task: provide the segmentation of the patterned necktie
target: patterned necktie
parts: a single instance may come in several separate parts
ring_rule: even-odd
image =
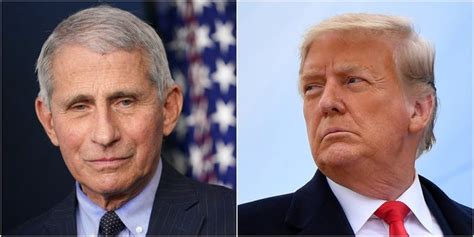
[[[114,211],[110,211],[106,213],[105,213],[100,220],[99,231],[99,236],[103,236],[107,237],[111,236],[115,236],[121,232],[125,227],[125,226],[118,216]]]
[[[401,237],[401,236],[405,237],[409,236],[404,226],[404,220],[410,210],[408,206],[406,206],[403,202],[397,201],[387,201],[378,208],[375,213],[376,216],[384,220],[389,226],[389,231],[390,237]]]

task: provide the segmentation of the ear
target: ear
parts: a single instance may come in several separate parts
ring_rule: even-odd
[[[183,101],[183,97],[181,88],[177,85],[173,85],[169,90],[165,98],[163,109],[163,114],[164,118],[163,125],[163,132],[165,136],[169,135],[173,130],[179,118],[181,112]]]
[[[427,126],[429,122],[433,112],[435,104],[434,98],[435,97],[431,94],[428,95],[420,98],[416,98],[414,102],[414,107],[412,113],[411,113],[409,129],[410,132],[415,133],[422,131]]]
[[[59,145],[57,137],[54,128],[54,124],[52,118],[52,114],[50,110],[44,102],[38,97],[35,102],[35,107],[37,116],[44,129],[51,141],[55,146]]]

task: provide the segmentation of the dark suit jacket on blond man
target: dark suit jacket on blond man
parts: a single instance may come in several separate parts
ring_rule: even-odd
[[[222,235],[224,234],[231,235],[235,234],[235,193],[228,189],[218,186],[200,183],[190,179],[180,174],[167,162],[163,161],[163,171],[155,197],[147,235]],[[76,218],[77,201],[75,190],[66,199],[49,211],[41,216],[34,219],[22,226],[13,234],[28,235],[77,235]]]
[[[314,177],[305,185],[294,193],[269,198],[241,205],[239,205],[239,216],[238,233],[244,235],[254,235],[258,234],[283,235],[299,234],[308,235],[355,235],[341,206],[328,184],[326,177],[322,172],[317,171]],[[421,176],[419,176],[424,198],[428,207],[438,223],[444,235],[464,235],[471,236],[474,234],[473,229],[473,209],[464,206],[452,200],[434,184]]]

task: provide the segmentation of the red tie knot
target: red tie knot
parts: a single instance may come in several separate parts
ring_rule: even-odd
[[[382,219],[388,224],[390,225],[391,223],[399,221],[403,223],[405,218],[409,212],[410,211],[409,207],[402,202],[398,201],[387,201],[378,208],[375,213],[376,216]]]

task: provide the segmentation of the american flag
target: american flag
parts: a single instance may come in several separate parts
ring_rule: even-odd
[[[199,0],[195,1],[182,1],[159,3],[152,3],[152,18],[153,24],[165,45],[172,75],[176,82],[183,88],[184,96],[184,102],[182,114],[174,133],[166,139],[164,153],[178,170],[195,179],[205,182],[222,185],[235,189],[236,185],[236,2]]]

